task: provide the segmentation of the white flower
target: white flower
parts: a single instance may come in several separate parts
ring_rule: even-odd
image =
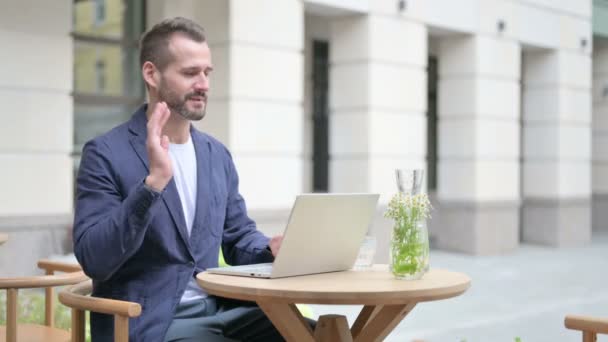
[[[392,197],[388,205],[388,207],[384,215],[386,218],[390,218],[395,220],[414,219],[424,219],[430,216],[431,205],[427,195],[422,193],[414,195],[409,195],[399,192]]]

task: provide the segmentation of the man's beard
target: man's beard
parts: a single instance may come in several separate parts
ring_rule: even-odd
[[[177,113],[187,120],[196,121],[202,120],[205,116],[206,112],[206,101],[207,97],[205,92],[192,92],[185,95],[183,99],[175,92],[164,86],[165,82],[161,82],[159,89],[159,101],[165,101],[170,110]],[[195,96],[203,98],[203,105],[201,109],[190,110],[185,106],[188,99]]]

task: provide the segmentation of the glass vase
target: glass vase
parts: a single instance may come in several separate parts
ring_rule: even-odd
[[[429,240],[426,222],[430,207],[427,196],[421,193],[423,174],[423,170],[406,170],[400,169],[396,171],[398,193],[392,202],[390,210],[392,210],[393,225],[390,242],[390,270],[397,279],[415,280],[420,278],[429,270]]]

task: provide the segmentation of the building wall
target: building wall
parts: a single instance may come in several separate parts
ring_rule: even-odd
[[[425,148],[423,140],[426,84],[425,77],[412,72],[417,64],[425,68],[427,39],[438,41],[439,74],[438,163],[437,206],[430,227],[440,247],[472,253],[497,253],[515,249],[521,240],[557,246],[585,243],[590,239],[590,107],[588,103],[590,91],[591,2],[517,1],[407,1],[405,8],[399,9],[396,1],[372,1],[365,16],[332,16],[332,54],[339,56],[332,60],[332,124],[332,189],[343,191],[379,191],[385,200],[394,191],[392,168],[424,166]],[[420,125],[413,117],[385,116],[387,108],[395,114],[420,111]],[[344,110],[358,115],[344,116]],[[348,62],[340,64],[341,55]]]
[[[381,219],[381,210],[394,191],[394,168],[426,168],[427,60],[430,40],[439,61],[438,110],[438,183],[431,229],[439,247],[471,253],[497,253],[512,250],[522,240],[557,246],[585,243],[590,239],[591,188],[598,199],[608,193],[603,176],[603,95],[605,48],[599,46],[594,53],[593,155],[591,146],[592,52],[592,7],[592,0],[411,0],[403,2],[388,0],[229,0],[148,0],[146,5],[148,26],[161,19],[181,14],[201,22],[208,31],[216,70],[213,75],[208,117],[198,125],[221,140],[231,149],[241,177],[241,189],[254,216],[269,235],[281,231],[296,194],[312,190],[311,168],[310,53],[312,38],[328,39],[330,47],[330,191],[369,191],[383,194],[373,231],[386,241],[391,223]],[[33,240],[42,256],[65,251],[73,199],[71,151],[74,133],[72,91],[74,59],[73,43],[70,35],[74,6],[72,1],[10,0],[0,6],[0,40],[3,45],[0,72],[0,98],[7,108],[1,115],[8,124],[0,125],[0,189],[0,230],[10,232],[11,240],[0,248],[0,256],[15,255]],[[83,76],[84,88],[93,86],[90,77]],[[602,226],[603,217],[595,215],[594,226]],[[8,267],[6,257],[1,257],[0,268]]]
[[[73,128],[71,89],[73,80],[72,73],[73,60],[72,41],[70,35],[72,2],[67,0],[49,2],[33,0],[7,0],[0,5],[0,61],[0,101],[2,105],[0,131],[0,189],[0,230],[9,234],[9,241],[0,248],[0,269],[10,274],[32,269],[37,258],[64,250],[67,232],[71,218],[73,195],[72,163],[71,159]]]
[[[439,64],[438,172],[437,201],[430,228],[439,247],[476,254],[505,252],[516,248],[521,240],[551,245],[582,244],[590,239],[590,106],[586,104],[591,92],[589,82],[591,43],[591,1],[487,1],[411,0],[401,9],[398,1],[312,1],[276,3],[269,0],[252,9],[240,1],[179,1],[168,6],[160,0],[148,8],[159,17],[185,13],[202,22],[208,29],[219,72],[215,73],[210,115],[200,126],[223,140],[234,153],[241,176],[241,187],[254,217],[275,222],[261,227],[278,232],[297,193],[311,190],[311,42],[315,37],[328,40],[330,48],[330,192],[372,191],[382,193],[380,212],[395,189],[393,169],[426,167],[426,73],[429,39],[436,41]],[[272,6],[274,24],[284,28],[280,35],[271,35],[263,23],[253,32],[242,32],[256,12],[262,15]],[[387,238],[390,223],[379,219],[377,233]],[[249,69],[264,75],[260,81]],[[266,175],[261,165],[273,170]],[[256,64],[264,56],[264,67]]]

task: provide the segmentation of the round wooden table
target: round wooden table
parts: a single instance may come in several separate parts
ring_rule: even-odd
[[[6,234],[0,233],[0,245],[4,244],[8,239],[8,235]]]
[[[213,295],[256,302],[287,341],[376,341],[384,339],[413,308],[417,303],[444,299],[460,295],[470,287],[470,278],[464,274],[445,270],[432,269],[420,280],[412,281],[396,280],[388,270],[387,265],[374,265],[370,270],[337,272],[276,279],[263,279],[213,274],[202,272],[197,275],[197,281],[207,292]],[[336,315],[326,315],[320,317],[314,333],[295,306],[295,303],[365,305],[350,330],[344,316]]]

